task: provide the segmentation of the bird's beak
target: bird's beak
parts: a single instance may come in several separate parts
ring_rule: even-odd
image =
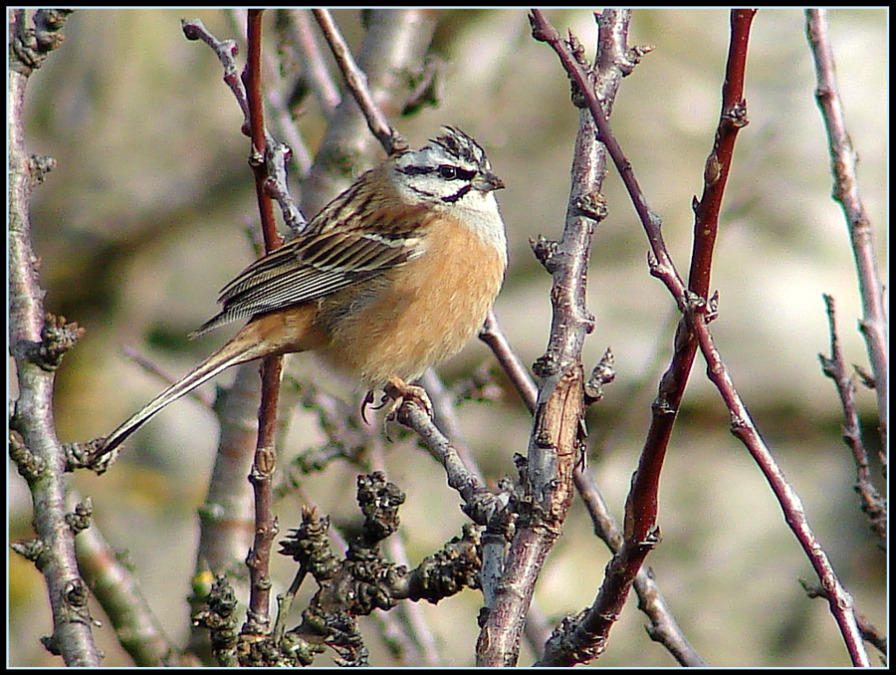
[[[474,179],[472,183],[474,188],[482,192],[488,192],[504,188],[506,186],[501,179],[496,175],[489,171],[482,171]]]

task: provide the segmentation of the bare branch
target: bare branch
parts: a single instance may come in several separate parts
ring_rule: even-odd
[[[9,8],[8,140],[9,150],[8,183],[9,206],[8,212],[9,336],[10,353],[14,359],[19,394],[10,421],[10,442],[20,471],[28,482],[32,497],[35,540],[17,549],[37,565],[45,580],[53,622],[53,634],[43,639],[44,646],[53,654],[61,655],[68,666],[98,667],[102,657],[92,634],[94,622],[90,615],[87,586],[78,568],[73,532],[67,521],[67,462],[65,452],[58,440],[52,415],[55,372],[32,357],[44,343],[46,316],[37,272],[38,258],[32,246],[31,202],[33,190],[51,163],[47,161],[36,162],[26,150],[24,110],[29,77],[62,41],[60,32],[68,11],[40,10],[29,19],[29,11]]]
[[[746,447],[764,475],[780,504],[786,520],[816,572],[824,588],[830,589],[829,607],[839,627],[854,665],[864,667],[870,665],[855,618],[853,599],[839,581],[828,557],[810,526],[801,500],[788,481],[761,436],[737,391],[706,324],[705,315],[694,311],[692,325],[707,365],[708,377],[718,389],[731,415],[731,431]]]
[[[287,228],[294,234],[301,230],[305,220],[291,196],[287,184],[286,164],[291,157],[290,149],[277,141],[266,130],[262,116],[260,130],[252,132],[252,114],[250,108],[250,93],[239,73],[235,58],[239,50],[234,39],[218,40],[199,19],[189,21],[182,21],[182,29],[186,39],[203,41],[215,52],[224,69],[224,80],[232,92],[245,118],[242,127],[243,134],[249,135],[253,133],[257,135],[253,142],[257,151],[250,153],[250,163],[256,173],[256,188],[263,225],[262,230],[269,241],[273,242],[278,236],[269,203],[270,198],[275,199],[280,207]],[[263,92],[259,82],[253,80],[254,94],[259,100],[254,106],[258,120]],[[257,54],[253,57],[259,61],[256,67],[260,68],[261,55]],[[263,146],[257,146],[263,140]]]
[[[379,107],[387,120],[397,115],[402,110],[409,87],[406,73],[417,66],[424,60],[434,33],[438,11],[430,9],[406,9],[366,9],[365,33],[364,40],[357,57],[357,64],[367,78],[354,81],[357,89],[369,91],[369,99]],[[371,134],[367,116],[374,113],[364,113],[354,95],[344,97],[332,115],[310,174],[303,183],[302,208],[309,213],[315,213],[335,195],[347,187],[353,178],[353,171],[367,162],[379,145],[389,152],[394,148],[390,141],[383,145],[384,134],[378,139]]]
[[[268,112],[272,115],[277,135],[282,138],[291,151],[290,156],[294,161],[300,176],[305,174],[310,168],[312,160],[307,146],[289,109],[289,103],[281,87],[276,86],[276,76],[280,73],[281,69],[269,50],[264,50],[262,57],[266,73],[269,77],[268,83],[263,89],[263,96],[268,108]],[[237,34],[246,35],[248,27],[247,18],[247,9],[234,8],[227,11]]]
[[[638,597],[638,607],[652,620],[647,629],[650,638],[664,645],[681,665],[691,667],[703,667],[708,665],[691,644],[678,624],[648,566],[642,565],[633,582],[633,587]],[[615,553],[621,549],[624,540],[622,532],[612,515],[590,473],[584,471],[582,467],[577,467],[575,474],[576,486],[591,518],[595,534]]]
[[[831,358],[819,355],[824,373],[833,380],[837,388],[844,414],[843,439],[851,449],[856,467],[857,476],[855,488],[861,498],[862,508],[881,547],[886,547],[887,531],[887,512],[886,503],[875,487],[871,475],[868,454],[862,438],[861,427],[855,401],[855,387],[849,370],[844,359],[837,330],[835,302],[833,296],[825,295],[831,339]]]
[[[157,618],[153,613],[134,573],[105,539],[96,522],[92,522],[77,536],[76,543],[79,566],[116,632],[123,647],[139,666],[161,667],[174,664],[176,648],[170,641]],[[73,492],[68,498],[74,513],[77,509],[74,504],[80,500]]]
[[[488,315],[485,323],[478,337],[489,346],[503,369],[510,379],[531,414],[535,412],[537,389],[528,370],[520,358],[513,350],[492,310]]]
[[[321,50],[315,38],[311,22],[307,11],[298,9],[286,10],[288,18],[288,31],[296,48],[300,53],[305,75],[311,90],[317,99],[326,118],[331,118],[342,98],[337,85],[331,77]]]
[[[883,287],[878,277],[874,249],[874,231],[859,194],[856,172],[856,155],[847,130],[843,106],[839,96],[832,48],[828,37],[826,9],[808,9],[807,13],[807,33],[817,72],[816,98],[828,133],[834,183],[833,197],[841,204],[846,218],[855,259],[863,308],[863,316],[860,327],[865,338],[875,384],[882,447],[887,448],[888,390],[888,327],[883,295]]]
[[[367,77],[354,61],[347,45],[337,28],[329,11],[325,9],[314,9],[312,11],[330,47],[346,83],[365,116],[369,129],[389,154],[408,147],[407,143],[392,127],[383,113],[374,101],[367,86]]]

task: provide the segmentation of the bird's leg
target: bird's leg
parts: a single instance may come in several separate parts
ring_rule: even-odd
[[[432,404],[425,389],[421,386],[408,384],[398,377],[392,377],[384,388],[384,396],[382,400],[383,405],[387,400],[391,399],[392,403],[387,414],[387,418],[393,418],[395,412],[402,404],[405,400],[412,400],[416,403],[432,418],[434,414]]]

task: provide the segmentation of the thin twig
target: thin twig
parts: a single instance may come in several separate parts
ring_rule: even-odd
[[[429,49],[437,22],[438,9],[374,9],[365,11],[365,34],[356,61],[364,69],[367,96],[378,105],[387,119],[398,114],[404,106],[409,83],[405,78],[395,77],[399,73],[405,73],[419,67]],[[389,151],[393,149],[393,143],[388,138],[384,144],[371,134],[366,114],[354,96],[344,96],[331,116],[311,170],[302,183],[302,208],[308,213],[316,213],[336,194],[347,188],[355,174],[345,167],[360,168],[374,156],[379,146]]]
[[[303,72],[312,92],[316,97],[326,119],[330,119],[341,100],[341,95],[338,87],[330,76],[326,62],[315,38],[311,23],[308,16],[308,10],[302,9],[286,9],[288,17],[288,30],[294,44],[300,53]]]
[[[817,72],[816,97],[828,135],[834,181],[833,196],[841,205],[845,214],[857,270],[863,313],[860,327],[865,339],[873,373],[882,448],[887,448],[888,392],[888,328],[883,287],[878,277],[874,249],[874,230],[859,194],[856,170],[856,157],[846,125],[843,107],[838,91],[833,53],[828,34],[825,9],[807,9],[807,33]],[[882,452],[882,460],[886,468],[886,455]]]
[[[682,309],[684,304],[684,285],[671,260],[662,235],[661,220],[651,209],[633,171],[631,164],[627,159],[612,131],[600,100],[591,87],[589,77],[571,49],[563,42],[560,36],[540,10],[535,9],[530,16],[535,40],[547,42],[554,50],[577,90],[581,95],[596,124],[598,137],[605,146],[619,173],[633,202],[636,211],[647,234],[653,256],[662,264],[673,270],[678,281],[675,297]],[[620,50],[625,54],[629,50]]]
[[[263,132],[264,142],[260,151],[253,154],[250,158],[253,165],[259,166],[264,162],[268,173],[262,177],[261,183],[256,185],[256,189],[277,201],[281,209],[284,222],[293,233],[300,231],[305,219],[291,197],[287,183],[286,163],[290,158],[286,146],[278,142],[264,128]],[[239,74],[235,57],[239,53],[236,41],[231,39],[219,40],[208,30],[199,19],[182,22],[182,29],[186,39],[202,41],[212,48],[224,68],[224,81],[231,90],[245,118],[242,127],[243,134],[251,134],[250,104],[246,86]],[[272,230],[276,234],[276,228],[269,225],[262,228],[263,232]],[[270,222],[274,219],[270,214]]]
[[[831,295],[824,295],[829,321],[829,328],[831,339],[831,358],[819,354],[824,374],[833,380],[837,388],[844,414],[843,438],[852,452],[857,474],[855,489],[859,494],[862,504],[862,508],[881,547],[886,546],[887,530],[887,510],[886,503],[875,487],[871,475],[867,450],[863,442],[860,422],[855,400],[855,386],[843,355],[837,330],[835,301]]]
[[[325,9],[314,9],[312,11],[330,47],[334,57],[354,98],[362,109],[370,130],[383,146],[388,154],[408,147],[407,142],[393,129],[388,120],[374,101],[367,86],[367,78],[363,71],[357,66],[345,41],[337,28],[330,12]]]
[[[530,413],[534,413],[537,395],[537,388],[528,370],[511,346],[496,317],[491,309],[478,337],[489,346],[503,369],[511,381]]]
[[[291,156],[300,176],[305,174],[309,170],[312,160],[307,145],[300,133],[299,128],[289,109],[289,102],[285,99],[284,94],[280,87],[270,85],[265,87],[263,93],[269,114],[272,114],[277,134],[291,148]],[[247,34],[247,9],[233,8],[226,11],[237,34]],[[270,51],[264,51],[262,57],[267,73],[272,74],[280,73],[281,69]]]

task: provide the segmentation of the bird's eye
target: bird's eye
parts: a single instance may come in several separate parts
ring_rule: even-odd
[[[441,177],[446,180],[455,180],[457,177],[457,170],[455,166],[449,165],[440,165],[438,170]]]

